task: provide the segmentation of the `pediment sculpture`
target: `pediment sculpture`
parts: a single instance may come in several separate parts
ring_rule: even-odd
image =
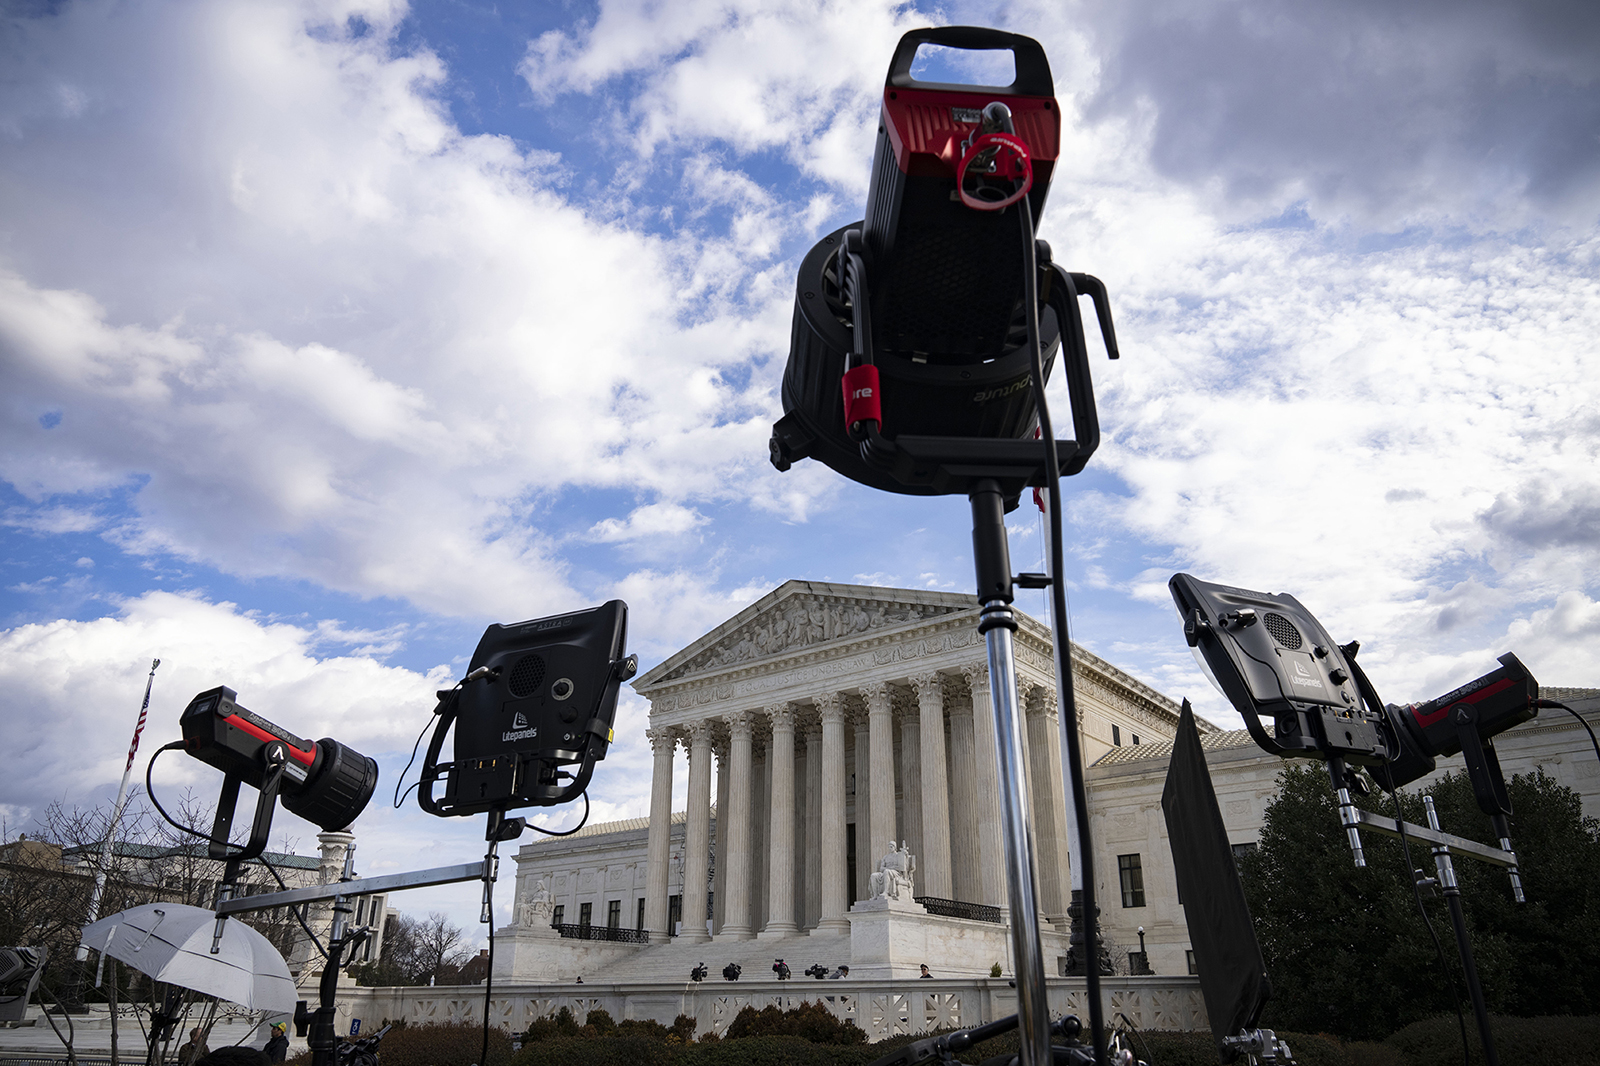
[[[695,671],[737,664],[883,628],[951,613],[959,609],[951,606],[873,601],[830,603],[801,599],[789,601],[765,612],[728,636],[718,645],[692,658],[670,676],[677,677]]]

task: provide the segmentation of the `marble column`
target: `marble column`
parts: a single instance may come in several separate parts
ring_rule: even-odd
[[[822,724],[821,793],[821,824],[819,833],[821,844],[821,917],[814,934],[848,935],[850,926],[847,914],[847,873],[845,803],[845,714],[839,694],[829,693],[814,698]]]
[[[987,663],[967,665],[962,668],[972,692],[974,736],[975,776],[978,805],[980,882],[981,896],[978,902],[1006,908],[1008,902],[999,796],[998,748]]]
[[[794,827],[795,777],[794,712],[788,705],[782,704],[766,707],[772,733],[768,759],[771,769],[771,824],[768,908],[769,918],[761,934],[764,939],[792,935],[799,929],[794,918]]]
[[[671,828],[672,777],[676,737],[670,729],[646,730],[652,746],[654,760],[647,844],[647,876],[645,925],[654,943],[664,943],[668,937],[669,893],[669,863]]]
[[[870,823],[871,830],[869,874],[876,861],[898,842],[899,836],[896,815],[896,790],[892,707],[888,685],[882,681],[863,687],[862,693],[866,703],[870,738],[871,793]],[[860,864],[860,839],[858,830],[858,869]]]
[[[919,874],[924,848],[923,840],[921,795],[922,790],[920,726],[920,718],[914,699],[904,689],[895,689],[893,698],[900,727],[899,762],[900,803],[899,810],[900,835],[917,861]],[[919,876],[914,885],[917,893],[926,895]]]
[[[822,818],[823,746],[823,731],[819,722],[808,726],[805,733],[806,757],[805,848],[805,892],[802,924],[808,928],[815,927],[822,914],[821,868],[824,844],[821,836]]]
[[[867,887],[873,865],[873,853],[879,847],[872,842],[872,770],[870,724],[870,714],[864,706],[853,707],[851,716],[854,729],[855,757],[855,871],[854,899],[860,900],[868,898]]]
[[[728,790],[730,777],[728,740],[725,735],[713,734],[712,748],[716,767],[716,816],[712,852],[711,906],[713,935],[720,933],[727,919],[726,894],[728,843]]]
[[[952,883],[952,898],[967,902],[979,902],[982,889],[978,873],[980,860],[978,814],[975,771],[974,713],[972,700],[963,695],[952,699],[946,708],[950,726],[949,746],[950,800],[949,812]]]
[[[698,721],[689,724],[689,763],[681,941],[693,943],[710,940],[705,925],[707,901],[707,872],[709,868],[712,736],[710,722]]]
[[[1059,730],[1053,711],[1054,696],[1046,687],[1036,685],[1031,687],[1024,705],[1026,711],[1033,807],[1035,821],[1036,863],[1040,893],[1039,907],[1052,922],[1064,919],[1070,898],[1065,854],[1064,797],[1061,785],[1057,735]]]
[[[719,835],[727,850],[718,854],[719,873],[723,875],[716,909],[722,917],[719,937],[734,940],[748,939],[752,932],[750,924],[752,770],[752,746],[753,716],[748,712],[738,712],[724,717],[729,731],[728,786],[726,790],[726,809],[718,807]],[[725,817],[726,833],[720,831]]]
[[[945,899],[955,899],[951,873],[951,848],[949,806],[949,782],[946,763],[942,684],[939,674],[930,672],[910,678],[917,699],[920,745],[922,854],[918,856],[918,882],[922,895]]]
[[[759,726],[752,749],[752,813],[749,838],[750,876],[747,892],[749,900],[749,924],[753,934],[764,927],[768,888],[770,789],[770,756],[765,739]]]

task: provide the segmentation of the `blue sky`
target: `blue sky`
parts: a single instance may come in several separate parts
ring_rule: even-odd
[[[1094,364],[1105,444],[1066,496],[1075,638],[1225,726],[1237,722],[1188,657],[1164,590],[1173,571],[1299,595],[1341,639],[1354,638],[1388,699],[1435,696],[1514,649],[1546,684],[1600,685],[1596,369],[1600,187],[1600,16],[1583,3],[1341,2],[1288,10],[1262,0],[980,4],[613,3],[510,6],[346,0],[326,3],[67,3],[11,6],[0,25],[0,669],[9,742],[0,758],[0,814],[16,833],[51,799],[86,804],[113,793],[149,658],[160,655],[149,746],[170,739],[187,698],[217,683],[300,733],[337,736],[379,757],[389,787],[439,688],[457,676],[484,626],[622,597],[646,668],[789,577],[963,590],[972,584],[965,502],[875,495],[808,463],[780,476],[766,462],[799,256],[822,234],[861,217],[883,71],[900,33],[923,24],[985,23],[1038,37],[1049,53],[1065,118],[1062,157],[1040,227],[1061,262],[1108,282],[1125,358]],[[359,824],[369,873],[474,853],[480,829],[375,807]],[[643,814],[649,792],[643,704],[630,697],[594,788],[595,818]],[[1037,565],[1038,521],[1025,509],[1011,517],[1018,567]],[[406,903],[472,917],[471,893],[438,889]],[[200,768],[172,763],[164,786],[214,788]],[[284,816],[304,847],[314,832]]]

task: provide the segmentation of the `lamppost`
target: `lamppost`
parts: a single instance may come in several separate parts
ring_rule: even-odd
[[[1138,953],[1131,953],[1130,961],[1132,974],[1137,976],[1150,975],[1154,972],[1149,965],[1145,947],[1145,929],[1140,925],[1137,930],[1140,945]]]

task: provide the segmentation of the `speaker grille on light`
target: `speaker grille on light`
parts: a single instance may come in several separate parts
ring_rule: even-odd
[[[541,685],[545,675],[545,664],[541,656],[534,654],[528,654],[519,659],[512,671],[508,683],[511,694],[518,698],[525,698],[533,694]]]
[[[1291,650],[1299,650],[1303,645],[1303,639],[1300,633],[1288,619],[1278,613],[1266,613],[1264,620],[1265,626],[1277,643]]]

